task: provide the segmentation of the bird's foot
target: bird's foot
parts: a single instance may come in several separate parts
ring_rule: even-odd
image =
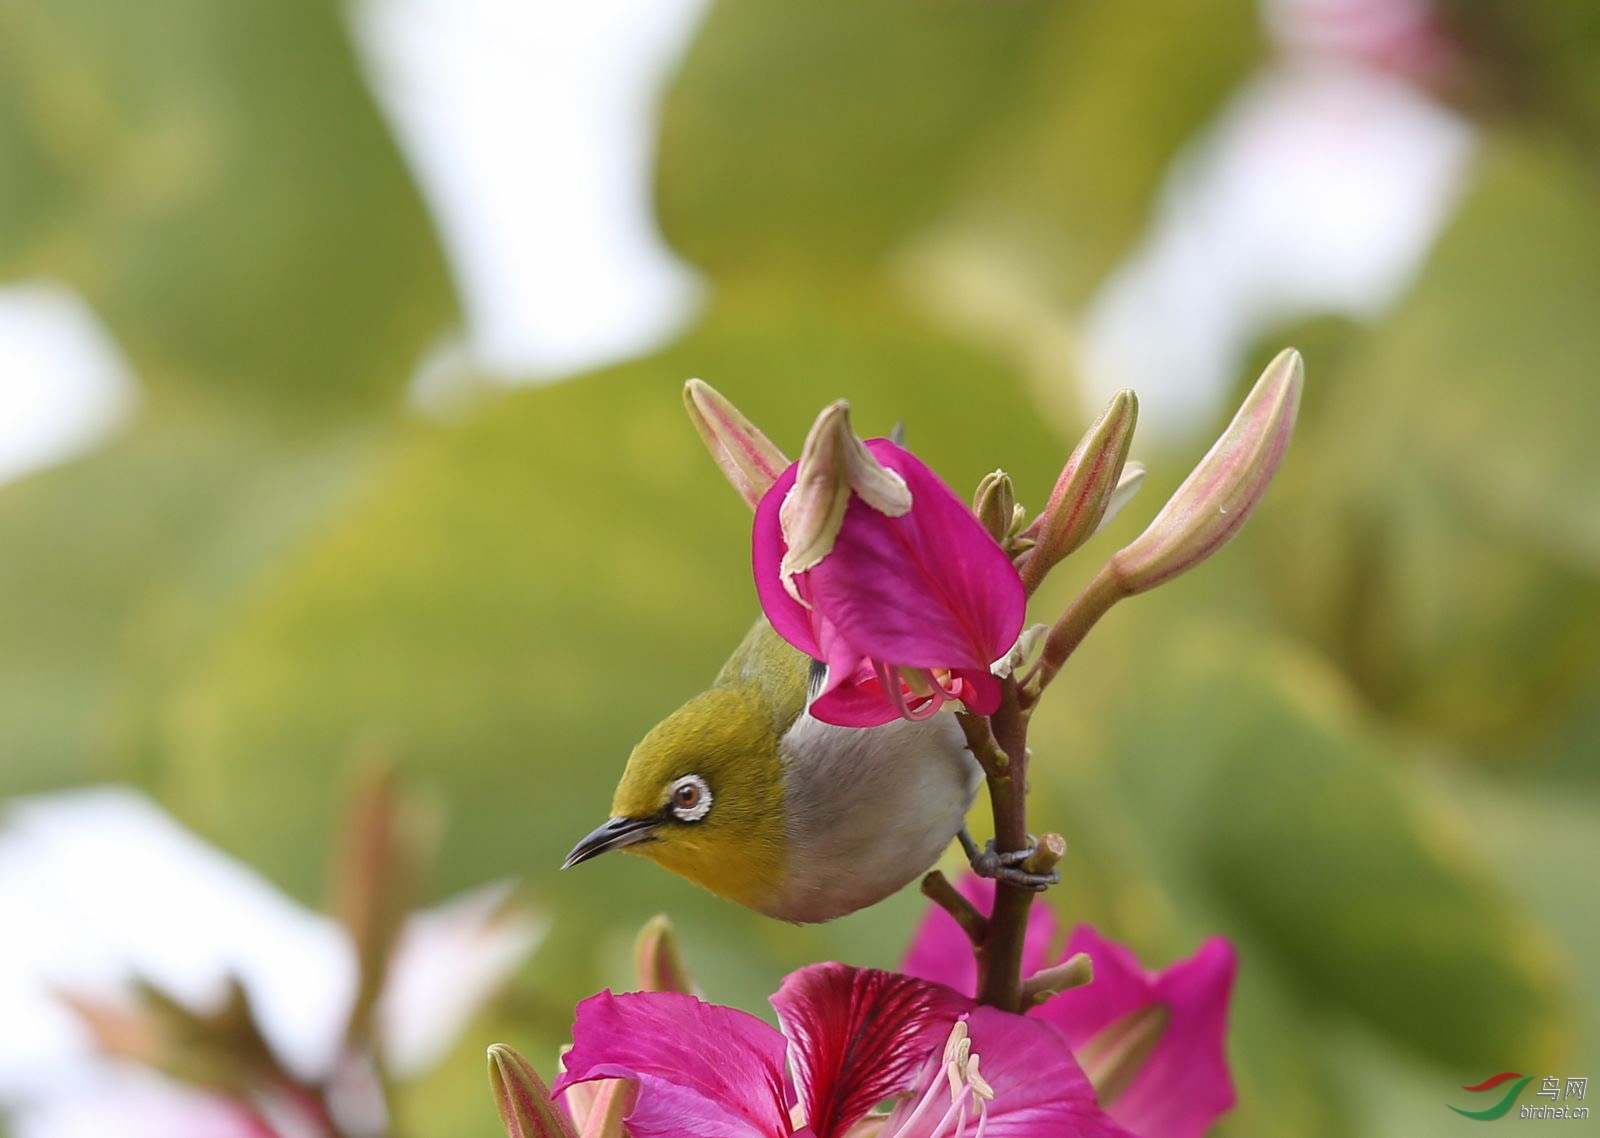
[[[967,855],[972,869],[980,876],[1032,892],[1042,892],[1049,887],[1059,883],[1059,873],[1054,869],[1041,873],[1029,871],[1024,867],[1036,850],[1037,840],[1029,834],[1027,848],[1019,851],[997,851],[994,840],[989,840],[981,849],[968,831],[964,829],[957,835]]]

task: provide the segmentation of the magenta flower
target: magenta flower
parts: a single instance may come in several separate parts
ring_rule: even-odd
[[[861,442],[850,430],[847,405],[836,403],[822,413],[807,439],[800,461],[787,469],[759,501],[753,532],[753,566],[760,602],[771,624],[785,640],[828,667],[824,684],[810,708],[816,718],[843,726],[876,726],[900,717],[916,719],[932,715],[949,699],[987,715],[999,706],[1000,684],[990,670],[1016,643],[1024,619],[1025,592],[1012,562],[963,501],[915,456],[885,438]]]
[[[1094,979],[1087,985],[1055,994],[1027,1015],[1054,1025],[1070,1044],[1077,1059],[1093,1081],[1101,1106],[1118,1122],[1143,1138],[1197,1138],[1236,1101],[1225,1053],[1227,1011],[1238,960],[1231,944],[1221,937],[1210,937],[1193,956],[1154,974],[1143,969],[1130,950],[1085,925],[1075,928],[1060,959],[1082,952],[1092,959]],[[917,932],[904,963],[905,973],[965,991],[975,991],[976,973],[968,938],[946,912],[933,906]],[[1055,921],[1046,906],[1032,906],[1023,959],[1024,976],[1046,965],[1048,945],[1055,937]],[[958,887],[983,913],[993,909],[994,882],[968,876]]]
[[[629,1138],[838,1138],[868,1134],[876,1138],[1131,1138],[1095,1105],[1093,1090],[1059,1031],[1050,1024],[981,1007],[945,987],[890,973],[823,963],[790,975],[773,1001],[784,1030],[781,1034],[753,1016],[676,993],[601,994],[579,1004],[572,1048],[555,1091],[594,1079],[628,1078],[639,1085],[638,1104],[625,1122]],[[897,1096],[900,1100],[888,1115],[868,1116],[875,1104]]]

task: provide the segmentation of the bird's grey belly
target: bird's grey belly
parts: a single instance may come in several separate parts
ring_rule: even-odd
[[[797,922],[826,921],[880,901],[931,868],[957,834],[976,795],[981,773],[952,714],[939,714],[919,723],[900,721],[872,729],[838,728],[803,715],[783,740],[786,792],[786,833],[789,855],[784,887],[766,911],[774,917]]]

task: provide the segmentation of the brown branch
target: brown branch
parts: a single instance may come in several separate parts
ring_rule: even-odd
[[[951,884],[942,872],[935,870],[925,876],[921,885],[922,893],[950,914],[965,933],[975,948],[982,945],[988,931],[988,919],[964,896]]]
[[[969,749],[990,780],[1004,777],[1010,761],[997,742],[988,718],[963,711],[957,713],[956,717],[967,740]]]
[[[1027,717],[1021,706],[1019,688],[1014,678],[1007,678],[1002,685],[1002,703],[990,720],[990,735],[1007,759],[1003,774],[991,774],[988,785],[994,817],[995,847],[999,853],[1026,850],[1028,841],[1026,817]],[[1021,955],[1033,893],[1000,881],[986,935],[976,954],[979,971],[978,1000],[1014,1013],[1021,1007]]]

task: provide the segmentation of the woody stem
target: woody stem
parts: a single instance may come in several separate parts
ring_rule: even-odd
[[[989,720],[992,738],[1002,762],[985,763],[994,821],[995,847],[1001,853],[1028,849],[1026,806],[1028,753],[1026,744],[1027,716],[1021,705],[1018,685],[1014,677],[1003,680],[1001,705]],[[979,971],[978,1001],[1011,1012],[1020,1011],[1022,998],[1021,958],[1033,893],[999,880],[994,908],[975,954]]]
[[[970,940],[975,950],[980,947],[987,932],[988,920],[975,906],[952,885],[942,872],[935,869],[926,875],[921,884],[923,894],[950,914]]]

